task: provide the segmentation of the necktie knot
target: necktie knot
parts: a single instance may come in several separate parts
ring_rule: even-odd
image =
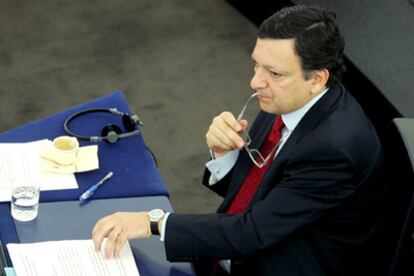
[[[283,129],[285,125],[282,119],[282,116],[279,115],[275,121],[271,130],[268,136],[268,140],[272,143],[276,143],[280,140],[281,136],[281,130]]]

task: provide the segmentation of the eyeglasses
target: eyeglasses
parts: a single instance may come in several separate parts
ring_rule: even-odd
[[[281,139],[270,152],[267,157],[264,158],[258,149],[250,148],[250,145],[252,140],[250,136],[249,135],[247,129],[240,134],[245,143],[244,148],[247,152],[249,156],[252,161],[257,167],[262,168],[265,166],[272,157],[274,152],[278,147],[280,143]],[[247,100],[240,113],[237,118],[237,122],[238,121],[242,120],[247,107],[251,100],[257,96],[257,93],[253,93]],[[251,123],[253,122],[248,122]]]

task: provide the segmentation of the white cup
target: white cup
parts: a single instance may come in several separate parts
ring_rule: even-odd
[[[77,156],[79,148],[79,143],[77,139],[78,138],[67,136],[60,136],[56,138],[55,138],[52,143],[53,147],[51,153],[53,160],[57,163],[63,165],[68,165],[73,164],[77,160]]]
[[[16,180],[16,182],[12,183],[11,204],[11,213],[12,217],[16,220],[25,222],[30,221],[36,218],[38,214],[38,210],[40,190],[38,183],[34,183],[30,181],[26,180]]]

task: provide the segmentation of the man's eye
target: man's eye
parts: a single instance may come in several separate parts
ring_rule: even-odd
[[[281,76],[282,75],[278,73],[273,71],[270,71],[271,75],[277,77]]]

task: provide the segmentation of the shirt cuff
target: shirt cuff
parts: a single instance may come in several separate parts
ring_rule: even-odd
[[[209,181],[209,185],[213,185],[223,178],[232,169],[236,162],[239,154],[239,150],[234,150],[216,159],[211,160],[206,163],[206,164],[207,169],[211,172],[211,175]]]
[[[171,213],[169,212],[167,212],[162,219],[161,225],[160,240],[160,241],[164,242],[165,238],[165,232],[166,224],[168,217]]]
[[[231,272],[231,261],[229,260],[220,260],[219,262],[221,266],[226,272],[230,274]]]

